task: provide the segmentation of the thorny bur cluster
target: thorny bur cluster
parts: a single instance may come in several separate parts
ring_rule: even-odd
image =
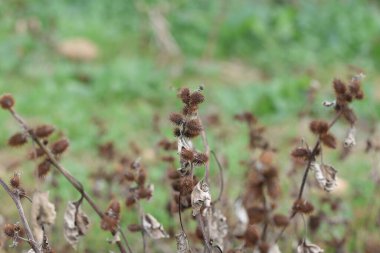
[[[265,136],[265,129],[251,112],[246,112],[236,115],[235,119],[248,125],[249,159],[240,163],[246,168],[245,181],[241,185],[240,196],[232,206],[227,198],[222,209],[220,201],[223,191],[223,169],[215,154],[208,145],[205,128],[199,115],[199,107],[205,100],[202,88],[192,91],[187,88],[180,89],[178,96],[183,105],[181,112],[171,114],[169,118],[174,125],[175,142],[164,138],[158,145],[169,154],[162,157],[169,167],[165,180],[171,187],[170,197],[167,207],[169,213],[173,219],[178,215],[178,227],[169,228],[168,234],[161,223],[152,215],[145,212],[141,201],[152,199],[155,188],[148,181],[148,171],[142,164],[137,150],[133,158],[117,154],[112,142],[99,145],[99,155],[105,160],[105,164],[113,164],[114,169],[101,168],[91,174],[91,178],[96,182],[93,192],[96,198],[109,201],[108,207],[102,211],[77,179],[68,172],[60,163],[61,156],[69,146],[68,140],[60,135],[55,135],[55,127],[43,125],[32,128],[13,110],[15,102],[11,95],[1,96],[0,103],[2,108],[9,111],[22,128],[22,132],[14,134],[8,141],[9,146],[20,146],[29,142],[33,143],[33,148],[28,154],[28,158],[37,162],[37,176],[42,180],[48,180],[51,171],[66,178],[80,195],[79,200],[68,201],[64,217],[64,238],[74,248],[85,235],[89,233],[90,223],[89,216],[80,208],[85,200],[100,218],[100,228],[113,236],[107,241],[116,245],[120,252],[133,252],[124,231],[125,227],[132,233],[141,232],[144,253],[150,247],[147,237],[153,240],[174,237],[177,245],[176,253],[202,252],[213,253],[217,252],[238,253],[244,252],[265,253],[280,253],[281,240],[288,229],[302,218],[304,229],[303,237],[293,238],[291,234],[286,234],[287,241],[299,242],[291,248],[298,253],[319,253],[324,251],[321,247],[308,241],[307,237],[317,231],[322,221],[330,225],[340,225],[349,230],[348,222],[327,218],[323,211],[314,207],[310,198],[305,194],[306,188],[315,185],[327,193],[335,190],[338,184],[337,177],[338,170],[323,159],[326,148],[333,149],[338,148],[339,142],[333,133],[332,128],[339,119],[344,118],[349,124],[346,136],[342,143],[346,149],[350,149],[356,145],[355,128],[357,117],[351,107],[353,101],[363,99],[364,95],[361,86],[361,76],[357,76],[347,83],[337,79],[333,81],[335,100],[322,102],[324,106],[336,115],[330,122],[319,119],[311,121],[309,127],[316,139],[314,145],[310,145],[304,141],[290,152],[294,163],[305,167],[301,183],[298,190],[288,215],[279,212],[279,199],[284,197],[285,193],[280,187],[281,163],[276,160],[278,150],[272,146]],[[12,240],[12,248],[22,242],[27,242],[30,246],[29,253],[54,252],[48,241],[48,236],[56,219],[55,205],[49,201],[48,192],[35,192],[31,199],[21,183],[21,173],[16,172],[9,182],[9,186],[0,178],[1,184],[14,201],[19,212],[21,222],[12,222],[5,225],[4,234]],[[219,166],[220,184],[211,186],[221,188],[217,199],[211,196],[210,162],[211,153]],[[123,227],[122,220],[123,211],[119,201],[119,197],[125,199],[126,213],[134,210],[138,215],[138,221]],[[20,202],[20,198],[32,200],[32,213],[29,225]],[[331,199],[328,195],[320,198],[320,205],[329,205],[334,212],[340,209],[339,201]],[[346,236],[321,242],[343,250],[346,240]],[[105,182],[109,190],[106,194],[97,188]],[[368,143],[368,151],[379,150],[373,143]],[[196,223],[196,231],[190,232],[193,219]],[[203,143],[203,147],[196,147],[197,138]],[[113,193],[113,184],[122,190]],[[293,170],[291,177],[296,178],[297,170]],[[312,173],[314,180],[308,177]]]

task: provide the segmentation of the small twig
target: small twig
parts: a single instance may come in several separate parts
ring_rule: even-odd
[[[118,231],[119,231],[122,237],[122,238],[128,249],[129,253],[132,253],[132,249],[130,247],[127,239],[124,232],[123,231],[120,227],[118,227]]]
[[[7,109],[15,119],[20,125],[29,135],[33,142],[37,144],[48,158],[49,162],[57,169],[86,200],[101,219],[105,216],[104,215],[100,208],[99,208],[91,197],[85,191],[82,184],[73,176],[71,175],[69,171],[64,168],[58,161],[55,156],[51,153],[50,149],[44,145],[34,133],[32,130],[22,118],[11,108]],[[126,253],[125,247],[119,242],[117,242],[117,246],[118,246],[121,253]]]
[[[197,220],[201,228],[202,233],[204,240],[206,248],[208,253],[212,253],[212,249],[210,245],[209,244],[209,240],[206,232],[205,229],[204,223],[202,218],[201,214],[197,214],[196,217]]]
[[[24,228],[25,229],[28,240],[29,245],[31,246],[35,253],[39,253],[41,252],[34,238],[31,230],[27,220],[20,200],[20,196],[12,191],[4,181],[0,178],[0,183],[4,189],[12,199],[14,202],[16,206]]]
[[[219,169],[220,181],[220,188],[218,196],[212,203],[214,205],[221,200],[222,195],[224,190],[224,179],[223,168],[214,151],[212,150],[211,149],[211,154],[212,154],[217,164]]]

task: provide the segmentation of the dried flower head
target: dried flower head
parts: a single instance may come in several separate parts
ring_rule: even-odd
[[[254,225],[250,225],[249,227],[248,225],[245,235],[245,246],[248,247],[254,247],[256,246],[258,242],[260,237],[259,238],[259,233],[255,226]]]
[[[5,94],[0,97],[0,104],[3,109],[10,109],[14,106],[15,102],[15,101],[12,95],[10,94]]]
[[[325,133],[320,136],[320,138],[323,144],[330,148],[335,149],[337,145],[337,142],[335,136],[329,133]]]
[[[273,221],[276,227],[286,227],[289,223],[290,221],[288,217],[284,215],[278,214],[277,214],[273,216]]]
[[[301,199],[298,199],[294,202],[293,207],[293,211],[297,213],[300,212],[300,213],[309,214],[313,212],[314,208],[312,204],[305,200]]]
[[[17,133],[10,137],[10,139],[8,141],[8,145],[13,146],[20,146],[26,143],[27,141],[27,135],[24,133]]]
[[[45,138],[49,136],[54,132],[55,128],[53,126],[47,125],[40,125],[42,126],[37,126],[33,131],[35,135],[39,138]]]
[[[10,185],[14,188],[19,188],[20,186],[20,173],[16,172],[15,174],[14,172],[14,176],[10,179]]]
[[[184,119],[183,115],[182,115],[178,113],[171,113],[169,118],[171,122],[173,122],[175,125],[180,126],[183,122],[184,124]]]
[[[37,173],[39,178],[42,178],[46,176],[50,170],[50,164],[51,166],[50,160],[46,159],[40,163],[37,168]]]
[[[69,147],[69,143],[67,139],[62,139],[60,140],[56,141],[58,142],[53,143],[51,149],[52,153],[56,155],[61,154]]]
[[[327,122],[320,120],[315,120],[310,123],[310,130],[315,134],[323,134],[327,133],[327,132],[329,128],[329,124]]]

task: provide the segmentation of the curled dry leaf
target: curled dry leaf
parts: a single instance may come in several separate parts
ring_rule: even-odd
[[[355,135],[356,131],[355,127],[351,127],[349,130],[347,135],[344,141],[344,147],[349,148],[350,148],[356,145]]]
[[[42,226],[46,227],[54,224],[55,219],[56,215],[55,207],[53,203],[49,202],[48,198],[49,192],[35,192],[32,199],[31,216],[31,224],[34,236],[37,242],[42,243],[43,239],[43,231]]]
[[[222,250],[223,250],[224,240],[228,233],[228,229],[227,220],[226,218],[219,209],[214,209],[211,216],[210,221],[210,229],[209,227],[210,241],[212,242],[212,246],[217,246]]]
[[[186,235],[183,231],[176,235],[177,249],[177,253],[190,253],[191,251],[188,240]]]
[[[87,232],[89,228],[90,222],[88,217],[82,210],[79,204],[78,208],[74,202],[69,201],[64,215],[64,234],[65,238],[69,244],[75,248],[81,236],[84,236]]]
[[[162,225],[162,224],[159,223],[156,218],[149,214],[145,214],[143,218],[142,224],[145,232],[153,239],[155,239],[168,238],[169,236],[165,231]]]
[[[314,171],[315,175],[315,177],[318,183],[325,191],[329,192],[336,188],[337,184],[336,178],[336,174],[337,172],[332,166],[323,164],[322,167],[319,163],[315,162],[311,162],[310,169]]]
[[[297,253],[322,253],[325,251],[322,249],[317,245],[309,243],[306,243],[305,239],[300,245],[298,245],[297,249]]]
[[[234,230],[233,234],[236,236],[243,236],[245,233],[246,232],[249,220],[248,214],[247,211],[243,205],[242,201],[243,200],[239,199],[235,202],[234,206],[235,216],[236,216],[238,221]]]
[[[191,199],[192,207],[193,213],[192,211],[193,216],[195,216],[201,213],[201,209],[202,210],[202,214],[204,217],[206,213],[208,208],[210,208],[211,204],[211,196],[209,190],[208,184],[202,180],[197,183],[197,184],[194,188],[191,194]]]
[[[193,146],[192,141],[182,136],[181,136],[179,137],[178,138],[178,151],[177,149],[178,154],[181,154],[182,150],[182,148],[186,149],[187,150],[192,150],[193,148]]]

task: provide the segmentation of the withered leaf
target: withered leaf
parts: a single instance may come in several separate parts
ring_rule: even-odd
[[[168,238],[169,236],[165,231],[162,225],[162,224],[159,223],[156,218],[149,214],[145,214],[143,218],[142,224],[145,232],[147,233],[150,238],[155,239]]]
[[[316,162],[312,162],[310,166],[310,169],[314,171],[315,175],[315,177],[318,183],[325,191],[329,192],[333,190],[337,185],[336,178],[336,174],[337,172],[332,166],[323,164],[322,166]]]
[[[223,249],[224,243],[224,239],[227,235],[228,233],[228,229],[227,220],[226,218],[219,209],[214,209],[211,215],[210,220],[210,226],[209,231],[210,237],[210,241],[212,241],[212,246],[218,246],[222,251]]]
[[[245,234],[248,225],[249,219],[247,211],[243,205],[243,204],[241,199],[239,199],[235,202],[234,207],[235,215],[238,221],[234,230],[233,234],[236,236],[241,236]]]
[[[75,202],[69,201],[67,205],[66,210],[64,216],[64,234],[65,238],[69,244],[75,248],[80,239],[80,237],[84,236],[87,232],[89,228],[90,222],[88,217],[82,210],[80,206],[76,207]]]
[[[191,194],[192,210],[194,211],[192,212],[193,216],[195,216],[201,213],[201,209],[202,210],[202,214],[204,217],[206,213],[208,208],[210,208],[211,204],[211,196],[209,190],[208,184],[202,180],[197,183],[197,184],[194,188],[192,193]]]
[[[352,147],[356,145],[355,135],[356,131],[355,127],[352,127],[348,132],[348,133],[344,141],[344,145],[347,149],[348,148]]]
[[[298,245],[297,249],[297,253],[322,253],[325,251],[322,249],[317,245],[309,243],[306,243],[305,239],[300,245]]]
[[[46,227],[54,224],[55,219],[56,217],[56,213],[54,204],[49,201],[48,197],[49,193],[47,192],[35,192],[32,197],[31,218],[31,225],[35,238],[37,242],[42,243],[43,237],[43,233],[42,226]]]
[[[188,240],[186,235],[183,231],[176,235],[177,249],[177,253],[190,253],[191,251]]]

